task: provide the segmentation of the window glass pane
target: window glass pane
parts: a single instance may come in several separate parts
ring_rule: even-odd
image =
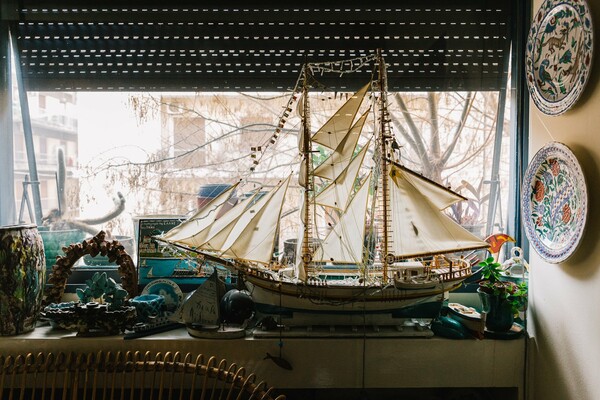
[[[248,197],[252,190],[271,187],[291,173],[298,172],[298,133],[301,129],[297,100],[288,108],[291,93],[168,93],[146,92],[33,92],[28,95],[39,100],[30,103],[41,184],[43,211],[49,229],[81,229],[87,237],[102,228],[115,236],[133,236],[135,217],[143,215],[191,215],[204,200],[214,194],[206,190],[216,184],[232,184],[243,178],[243,184],[237,192],[237,197]],[[500,92],[406,92],[388,93],[392,131],[400,148],[394,156],[403,164],[444,186],[451,187],[468,199],[448,209],[449,215],[481,237],[506,229],[509,164],[513,156],[509,148],[509,113],[505,113],[501,132],[496,129]],[[313,133],[352,93],[316,91],[310,95]],[[28,167],[23,156],[22,135],[16,135],[17,210],[23,200],[21,186]],[[296,237],[297,220],[287,218],[279,238],[281,249],[285,240]],[[294,194],[284,207],[284,215],[297,208],[299,187],[295,180],[289,193]],[[493,175],[498,170],[496,211],[489,222],[490,192],[496,181]],[[373,133],[377,121],[367,120],[358,146],[364,146]],[[319,146],[315,165],[326,158],[330,150]],[[59,194],[64,191],[65,201],[59,213]],[[64,185],[60,183],[61,163],[65,169]],[[497,145],[501,157],[493,157]],[[28,220],[27,206],[21,218]]]
[[[506,214],[510,157],[510,128],[508,119],[502,120],[502,131],[497,131],[497,117],[499,113],[499,92],[421,92],[417,93],[396,93],[392,95],[393,108],[392,120],[396,135],[401,146],[401,154],[405,164],[438,183],[451,188],[468,199],[449,208],[449,214],[462,225],[482,237],[506,229]],[[496,197],[496,214],[492,216],[487,215],[491,203],[490,194],[494,185],[500,196]],[[494,151],[499,152],[499,157],[494,158]]]

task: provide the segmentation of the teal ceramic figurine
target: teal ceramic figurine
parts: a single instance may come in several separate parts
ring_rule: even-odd
[[[134,325],[136,321],[136,310],[134,306],[126,304],[127,291],[106,274],[97,272],[86,283],[86,289],[77,289],[78,302],[51,304],[45,308],[43,315],[52,322],[55,327],[76,331],[81,336],[115,335]]]
[[[14,225],[10,226],[0,227],[0,335],[16,335],[32,331],[41,312],[43,291],[46,270],[44,248],[42,239],[35,225]]]

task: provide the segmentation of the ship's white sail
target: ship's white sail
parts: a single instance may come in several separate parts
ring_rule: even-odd
[[[355,264],[362,264],[365,233],[365,225],[367,208],[368,194],[370,186],[371,174],[362,182],[362,184],[346,210],[341,216],[339,221],[325,238],[322,243],[315,251],[314,260],[318,262],[329,262]]]
[[[451,190],[442,186],[439,184],[426,178],[407,168],[400,165],[396,165],[394,166],[403,173],[403,178],[411,183],[422,194],[430,200],[439,210],[443,210],[455,203],[466,200],[466,198]]]
[[[256,192],[249,198],[239,203],[218,219],[209,226],[197,232],[194,236],[176,241],[178,244],[188,246],[193,248],[211,250],[216,249],[220,249],[222,244],[226,239],[238,218],[244,212],[248,205],[252,203],[258,192]]]
[[[328,185],[316,196],[315,203],[321,205],[341,210],[345,210],[354,186],[354,184],[364,160],[368,147],[367,143],[345,169]]]
[[[304,213],[302,212],[298,212],[299,218],[299,226],[297,232],[295,251],[295,256],[294,260],[292,260],[294,268],[294,276],[298,278],[301,281],[305,281],[307,277],[306,271],[302,259],[302,253],[303,239],[305,226]],[[300,195],[299,201],[299,205],[298,209],[302,211],[302,206],[304,202],[305,191],[302,191]]]
[[[167,232],[163,235],[162,239],[177,242],[192,237],[210,226],[216,219],[223,206],[225,205],[238,184],[236,183],[214,198],[191,217],[176,227]]]
[[[416,175],[411,175],[396,166],[391,166],[389,191],[392,225],[389,232],[391,245],[389,249],[397,258],[408,258],[447,253],[488,247],[487,243],[466,230],[441,211],[438,205],[444,201],[431,197],[432,191],[425,195],[419,190],[426,185],[422,181],[415,185]]]
[[[325,161],[315,168],[313,174],[316,176],[331,180],[334,180],[347,166],[351,161],[367,117],[370,115],[370,110],[367,110],[356,122],[340,142],[337,148],[329,156]]]
[[[222,256],[236,259],[241,261],[254,262],[265,264],[269,264],[272,259],[275,239],[282,208],[287,190],[291,177],[291,175],[277,187],[258,201],[252,206],[240,217],[223,246]]]
[[[221,217],[209,224],[205,223],[198,225],[193,221],[187,221],[178,226],[179,229],[170,231],[161,238],[165,241],[187,246],[194,249],[203,250],[219,253],[222,257],[235,258],[241,261],[259,262],[267,265],[272,260],[275,237],[285,196],[291,177],[291,175],[270,192],[256,200],[258,192],[254,193],[249,199],[239,203]],[[189,236],[191,227],[201,226],[200,230]]]
[[[305,177],[306,177],[306,170],[307,166],[305,160],[301,160],[299,169],[298,178],[298,185],[305,188],[307,184]]]
[[[337,148],[342,140],[347,134],[351,127],[367,92],[370,87],[370,83],[363,87],[348,99],[343,106],[339,108],[335,114],[312,136],[312,141],[333,150]]]

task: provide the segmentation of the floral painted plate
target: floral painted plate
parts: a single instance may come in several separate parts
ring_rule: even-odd
[[[151,282],[145,286],[144,290],[142,291],[142,295],[150,294],[161,295],[165,300],[165,305],[168,311],[172,311],[176,309],[183,300],[183,294],[180,288],[177,283],[169,279],[156,279]]]
[[[526,49],[526,73],[529,90],[533,101],[540,111],[549,115],[558,115],[568,110],[579,98],[587,82],[592,62],[593,42],[593,28],[589,8],[585,0],[546,0],[539,9],[532,23],[529,34]]]
[[[576,249],[582,237],[587,217],[588,199],[587,188],[582,170],[575,156],[566,145],[556,142],[551,142],[538,151],[529,165],[526,171],[523,183],[521,198],[522,213],[526,234],[532,246],[543,259],[552,263],[558,263],[567,259]]]

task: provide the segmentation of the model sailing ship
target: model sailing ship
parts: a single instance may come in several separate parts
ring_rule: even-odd
[[[460,254],[488,247],[487,243],[467,231],[445,214],[442,210],[465,198],[401,165],[396,157],[396,143],[391,131],[387,103],[387,79],[384,59],[379,55],[371,57],[379,76],[351,96],[342,106],[316,133],[311,133],[309,83],[315,79],[311,72],[318,69],[318,64],[305,64],[293,97],[298,97],[302,124],[299,140],[300,163],[298,181],[302,189],[302,202],[298,216],[301,226],[295,258],[285,264],[274,258],[273,253],[291,175],[262,197],[255,194],[215,220],[237,184],[217,197],[195,215],[162,236],[161,240],[196,251],[208,261],[220,263],[238,272],[251,294],[258,311],[269,314],[288,314],[313,313],[360,317],[378,315],[432,318],[438,314],[444,295],[457,287],[471,275],[471,264]],[[366,144],[358,146],[363,126],[370,115],[374,115],[375,131]],[[313,166],[313,155],[318,144],[332,151],[321,165]],[[323,209],[336,224],[327,223],[327,232],[322,235],[319,219]],[[368,92],[373,92],[374,105],[357,118]],[[372,164],[367,173],[362,166]]]

